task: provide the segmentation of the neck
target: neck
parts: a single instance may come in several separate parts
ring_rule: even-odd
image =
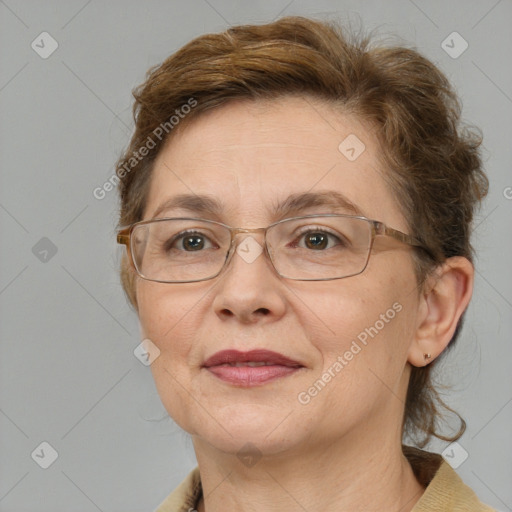
[[[269,512],[287,510],[300,510],[328,512],[340,510],[374,512],[385,510],[392,512],[410,512],[425,490],[417,481],[407,460],[402,453],[400,442],[385,442],[386,437],[380,434],[373,443],[355,443],[353,439],[345,439],[337,444],[321,443],[313,446],[309,443],[307,451],[269,456],[244,464],[238,457],[217,450],[199,439],[194,438],[194,446],[200,469],[204,495],[197,512],[215,512],[229,510]]]

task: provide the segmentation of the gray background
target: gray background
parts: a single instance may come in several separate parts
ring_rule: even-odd
[[[456,470],[484,501],[503,511],[512,510],[511,422],[512,418],[511,326],[512,290],[510,273],[512,201],[511,147],[512,73],[510,68],[512,1],[327,1],[231,1],[227,0],[157,1],[0,1],[0,144],[1,180],[0,192],[1,256],[0,287],[0,511],[146,511],[154,509],[195,465],[191,441],[168,417],[158,398],[149,370],[132,353],[140,342],[137,318],[124,299],[116,271],[120,253],[114,237],[117,208],[116,191],[99,200],[92,195],[113,173],[113,165],[131,132],[131,89],[142,81],[146,70],[199,34],[226,29],[231,24],[270,21],[278,16],[296,14],[334,17],[357,22],[359,15],[365,28],[398,35],[418,48],[445,71],[462,96],[465,119],[481,127],[485,136],[484,158],[491,183],[490,193],[476,221],[475,243],[478,253],[475,293],[459,345],[443,366],[444,381],[455,385],[447,399],[468,421],[468,430],[459,443],[470,455]],[[470,44],[467,50],[456,59],[447,54],[440,44],[455,30]],[[49,58],[43,59],[30,46],[46,30],[60,45]],[[51,456],[49,449],[35,450],[45,440],[59,453],[55,462],[46,470],[35,463]],[[436,443],[431,448],[442,452],[447,443]]]

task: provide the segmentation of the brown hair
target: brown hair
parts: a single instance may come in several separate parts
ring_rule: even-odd
[[[135,132],[127,149],[116,164],[121,202],[120,227],[142,220],[154,160],[175,126],[180,130],[201,113],[236,99],[269,99],[291,94],[309,95],[329,102],[371,123],[380,142],[388,174],[412,235],[422,241],[429,251],[415,253],[418,280],[421,284],[431,270],[451,256],[464,256],[472,261],[470,230],[475,207],[487,193],[488,181],[481,167],[479,148],[482,139],[476,131],[460,127],[460,104],[446,77],[428,60],[412,49],[371,45],[369,37],[346,36],[338,25],[299,17],[286,17],[270,24],[233,27],[222,33],[204,35],[195,39],[148,72],[145,82],[134,90]],[[438,359],[425,367],[412,369],[404,415],[404,433],[412,437],[418,445],[424,446],[432,435],[445,440],[457,440],[465,430],[462,417],[459,431],[450,437],[438,433],[439,406],[455,412],[444,404],[432,382],[431,371]],[[121,276],[124,289],[135,308],[134,274],[125,257],[122,263]],[[450,344],[456,342],[462,323],[462,317]]]

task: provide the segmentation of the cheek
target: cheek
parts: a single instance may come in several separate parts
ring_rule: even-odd
[[[166,339],[173,339],[173,334],[182,334],[183,327],[187,322],[183,321],[193,308],[198,297],[182,289],[181,285],[157,283],[140,279],[136,286],[138,306],[138,314],[143,336],[150,338],[156,343],[161,343]],[[160,349],[166,349],[163,345]]]
[[[367,387],[368,383],[377,378],[372,372],[390,382],[400,378],[406,361],[408,348],[412,338],[414,323],[414,302],[415,294],[408,290],[411,280],[404,275],[393,276],[382,273],[379,279],[370,279],[370,272],[367,277],[363,275],[353,278],[352,282],[340,283],[339,293],[326,294],[318,300],[318,311],[324,311],[321,318],[325,321],[326,329],[316,337],[315,344],[318,350],[322,355],[323,363],[319,373],[325,372],[345,374],[350,385]]]
[[[192,341],[197,323],[194,319],[194,305],[197,301],[197,296],[192,300],[187,300],[189,293],[169,288],[170,285],[142,281],[137,285],[138,311],[142,337],[150,339],[160,350],[160,354],[151,365],[151,370],[159,396],[170,417],[181,427],[190,432],[195,431],[188,420],[193,416],[193,405],[187,392],[190,387],[190,381],[191,377],[188,363],[192,346]]]
[[[400,297],[399,291],[401,287],[399,283],[394,283],[387,279],[383,279],[379,281],[367,279],[363,274],[344,281],[333,282],[315,295],[304,293],[304,306],[312,306],[309,311],[305,307],[302,314],[296,315],[305,320],[302,324],[305,331],[310,330],[312,322],[319,323],[322,328],[317,333],[318,348],[325,353],[337,352],[349,349],[352,342],[356,341],[362,346],[367,346],[372,339],[381,338],[383,333],[390,330],[390,326],[396,325],[403,307]],[[316,320],[312,312],[317,314]]]
[[[361,425],[378,411],[393,410],[401,407],[405,389],[404,371],[407,358],[407,333],[410,332],[407,308],[401,301],[390,298],[384,302],[381,297],[378,301],[368,300],[364,301],[364,309],[354,310],[351,316],[340,314],[335,328],[336,334],[316,340],[317,347],[322,353],[322,364],[311,377],[298,396],[300,403],[307,405],[306,410],[318,412],[318,417],[327,415],[325,429],[335,435],[339,430],[348,429],[355,424]],[[353,305],[355,301],[347,301],[346,306]]]
[[[159,358],[151,365],[158,386],[158,379],[167,379],[164,369],[183,377],[191,358],[191,352],[193,348],[193,340],[199,321],[197,308],[198,298],[204,295],[182,290],[175,289],[174,285],[146,282],[137,285],[139,310],[138,311],[142,337],[151,340],[160,350]],[[160,368],[160,373],[155,373],[156,368]]]

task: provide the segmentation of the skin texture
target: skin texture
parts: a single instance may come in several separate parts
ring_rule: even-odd
[[[162,354],[150,365],[160,397],[170,416],[192,436],[206,498],[198,508],[210,512],[224,510],[285,510],[410,511],[423,492],[401,452],[401,425],[411,365],[426,365],[423,354],[429,352],[434,360],[446,346],[472,293],[473,268],[465,258],[451,258],[421,289],[416,282],[410,246],[378,236],[367,267],[362,274],[340,280],[305,282],[282,279],[274,271],[264,253],[250,264],[235,253],[228,268],[213,280],[195,283],[165,284],[136,279],[136,291],[142,335],[156,343]],[[222,215],[209,217],[235,227],[263,227],[280,219],[273,216],[272,205],[293,193],[335,190],[357,205],[364,215],[407,233],[409,229],[389,186],[379,159],[379,146],[369,126],[317,99],[286,96],[276,101],[236,101],[197,117],[172,137],[156,159],[144,220],[151,219],[164,200],[181,193],[207,194],[226,203]],[[251,350],[260,348],[272,350],[298,361],[305,367],[291,376],[251,388],[238,387],[220,380],[200,365],[209,357],[221,349]],[[298,393],[307,391],[367,327],[372,326],[397,302],[402,308],[306,405],[299,402]],[[337,148],[349,134],[355,134],[367,147],[352,163]],[[235,455],[248,442],[260,460],[249,467]],[[186,210],[166,210],[157,217],[185,216],[206,217]],[[330,207],[316,207],[300,214],[334,213]],[[260,244],[264,243],[262,234],[251,235]],[[238,244],[248,235],[238,235]]]

